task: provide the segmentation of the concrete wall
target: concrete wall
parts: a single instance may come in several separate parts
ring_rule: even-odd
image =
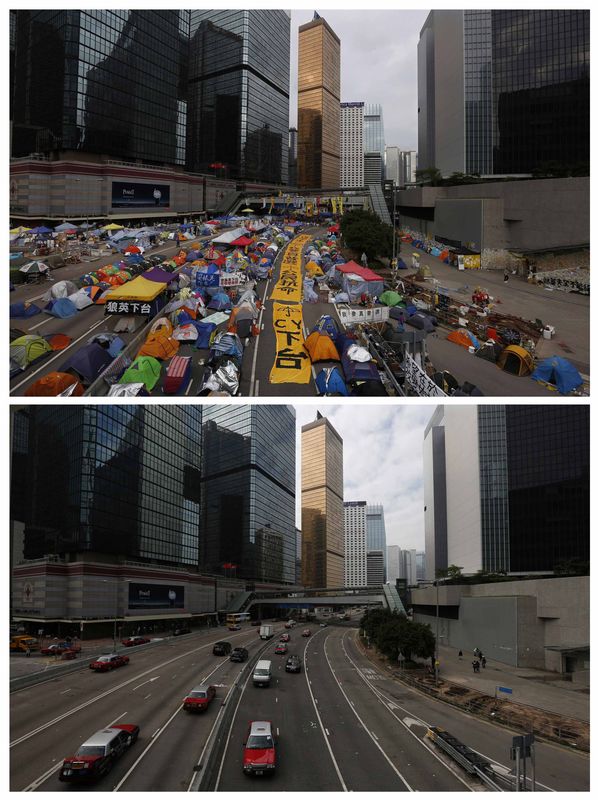
[[[463,59],[463,11],[442,11],[434,10],[434,28],[435,118],[435,150],[433,166],[440,170],[444,177],[454,172],[465,172],[464,68]]]

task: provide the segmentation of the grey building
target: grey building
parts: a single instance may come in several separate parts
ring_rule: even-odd
[[[378,154],[379,158],[378,167],[380,170],[379,178],[376,174],[374,182],[381,183],[384,178],[384,165],[385,143],[383,115],[382,107],[380,104],[366,103],[363,110],[363,144],[364,154],[368,155]]]
[[[429,15],[420,33],[418,48],[418,146],[420,168],[437,167],[445,176],[455,172],[484,175],[529,173],[550,163],[589,170],[589,10],[433,10]]]
[[[385,582],[384,577],[385,566],[384,565],[384,551],[380,550],[371,550],[367,552],[366,562],[367,566],[367,586],[380,586]]]
[[[350,501],[344,503],[345,558],[344,565],[345,574],[344,587],[361,587],[367,585],[367,522],[366,511],[367,505],[365,501]]]
[[[292,187],[297,187],[297,128],[291,127],[289,130],[289,141],[288,164],[288,185]]]
[[[466,575],[480,571],[518,573],[552,572],[561,565],[573,561],[589,564],[589,452],[588,441],[589,409],[585,406],[487,406],[440,406],[431,418],[424,435],[424,507],[426,547],[426,579],[433,580],[439,571],[453,564],[462,568]]]
[[[373,504],[366,507],[367,551],[378,551],[382,552],[384,561],[384,576],[383,581],[386,581],[386,536],[384,516],[384,507],[380,504]]]
[[[386,582],[395,583],[400,576],[400,558],[401,548],[396,545],[389,545],[387,548],[387,560],[386,558],[387,571]]]

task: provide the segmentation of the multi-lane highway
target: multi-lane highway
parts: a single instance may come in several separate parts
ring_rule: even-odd
[[[303,639],[300,628],[292,630],[289,651],[302,657],[302,671],[297,674],[285,672],[286,656],[273,654],[283,624],[277,623],[275,637],[267,643],[262,657],[272,661],[274,679],[268,688],[256,688],[251,681],[251,660],[264,645],[253,626],[237,632],[214,631],[155,642],[141,651],[129,650],[130,665],[101,675],[86,668],[11,694],[11,790],[53,791],[73,788],[57,780],[61,762],[97,729],[112,723],[136,723],[142,728],[138,740],[104,779],[89,788],[100,791],[187,791],[199,768],[206,769],[204,748],[214,739],[214,725],[236,677],[242,690],[233,696],[221,747],[210,753],[217,791],[257,790],[264,791],[463,791],[476,787],[461,769],[439,755],[425,735],[428,725],[440,725],[493,761],[499,770],[510,771],[509,750],[512,732],[471,717],[401,686],[377,670],[356,646],[356,629],[312,626],[312,637]],[[538,743],[536,755],[537,790],[589,790],[589,758],[548,744]],[[271,720],[278,747],[278,766],[273,777],[246,777],[242,771],[243,742],[250,720]],[[190,715],[182,709],[182,700],[190,688],[204,681],[217,685],[217,698],[203,715]],[[227,657],[212,656],[213,643],[221,638],[249,648],[250,660],[244,664],[231,663]]]

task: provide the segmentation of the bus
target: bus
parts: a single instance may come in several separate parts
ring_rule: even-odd
[[[250,621],[250,613],[246,612],[241,613],[235,613],[227,614],[226,621],[227,625],[235,624],[239,624],[246,621]]]

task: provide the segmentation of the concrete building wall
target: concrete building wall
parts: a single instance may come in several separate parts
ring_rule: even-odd
[[[444,11],[434,10],[435,33],[434,38],[434,71],[436,87],[435,94],[435,147],[434,162],[429,166],[435,166],[445,176],[455,172],[465,172],[465,135],[464,90],[463,35],[463,11]]]
[[[396,545],[387,546],[387,582],[394,583],[400,576],[400,568],[399,566],[401,549]]]

